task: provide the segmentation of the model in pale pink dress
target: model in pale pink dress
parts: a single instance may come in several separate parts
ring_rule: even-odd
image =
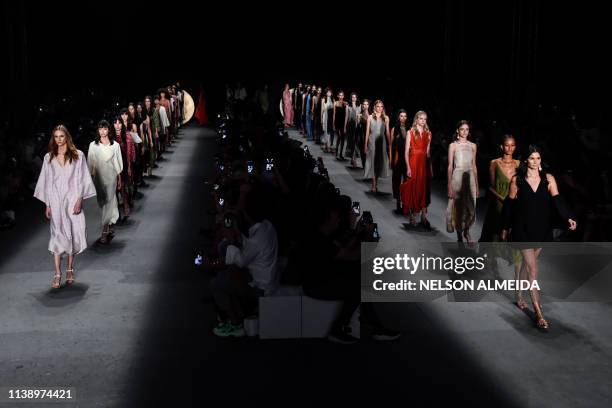
[[[292,100],[291,93],[289,88],[289,84],[286,84],[283,93],[283,108],[284,120],[285,126],[290,127],[288,126],[293,126],[293,113]]]
[[[84,251],[87,247],[86,223],[84,214],[82,210],[82,201],[96,195],[96,191],[90,175],[84,154],[75,147],[69,132],[64,126],[60,125],[54,128],[49,145],[49,152],[45,155],[41,172],[33,196],[46,204],[45,215],[50,221],[50,231],[51,235],[47,249],[54,254],[55,268],[55,274],[52,285],[54,289],[59,288],[61,281],[61,260],[64,255],[68,255],[68,267],[66,271],[66,283],[70,284],[75,281],[73,266],[75,255]]]

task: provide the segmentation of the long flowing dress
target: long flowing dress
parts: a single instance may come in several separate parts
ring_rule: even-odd
[[[122,153],[119,143],[115,142],[111,145],[97,144],[94,141],[90,143],[88,154],[88,159],[89,169],[96,187],[98,204],[102,211],[101,222],[103,226],[109,224],[115,224],[119,217],[117,198],[116,192],[117,188],[117,177],[124,169]]]
[[[411,171],[411,177],[404,183],[400,187],[400,192],[402,203],[402,210],[406,216],[410,211],[415,212],[419,212],[426,208],[428,204],[429,178],[428,171],[427,148],[431,140],[431,133],[425,130],[422,135],[417,135],[413,127],[409,132],[410,137],[409,164]]]
[[[392,159],[392,185],[393,197],[397,200],[401,200],[400,191],[401,183],[406,181],[407,177],[406,176],[407,167],[405,159],[405,151],[406,135],[407,131],[405,126],[398,126],[400,125],[394,127],[394,137],[392,143],[391,155]]]
[[[133,164],[136,157],[135,148],[132,137],[126,133],[125,137],[120,134],[116,134],[116,143],[118,143],[120,148],[124,171],[121,172],[121,176],[122,182],[120,191],[122,200],[121,204],[124,205],[125,202],[131,203],[131,196],[133,192],[134,170]],[[131,168],[132,173],[130,176],[130,169]]]
[[[492,242],[499,241],[499,235],[501,228],[501,217],[503,206],[503,201],[498,200],[497,197],[492,196],[489,200],[489,204],[484,221],[481,235],[479,241],[482,242]],[[508,194],[511,181],[502,170],[502,169],[497,162],[495,165],[495,179],[493,188],[504,200]],[[519,167],[519,161],[515,159],[515,168]]]
[[[474,223],[476,214],[476,176],[473,170],[473,161],[474,157],[472,144],[471,142],[463,143],[454,142],[455,146],[453,162],[454,166],[450,182],[456,198],[449,198],[446,212],[447,230],[450,233],[456,230],[465,231],[469,229]]]
[[[167,134],[168,141],[172,141],[172,136],[174,135],[171,121],[171,117],[172,113],[170,104],[172,103],[167,99],[163,99],[165,100],[160,100],[160,114],[162,117],[162,123],[165,128],[166,136]],[[161,109],[161,108],[163,108],[163,114]],[[165,120],[164,118],[165,115]]]
[[[345,141],[345,124],[347,112],[347,104],[348,103],[344,102],[340,105],[336,105],[335,108],[336,114],[335,112],[334,134],[336,135],[337,139],[336,145],[338,149],[337,156],[343,157],[343,152]]]
[[[312,99],[313,111],[313,137],[316,143],[320,143],[321,127],[321,97],[316,95]]]
[[[357,126],[358,114],[361,109],[360,105],[356,105],[354,108],[351,103],[348,107],[347,133],[346,155],[354,159],[353,153],[354,154],[355,147],[357,140]]]
[[[356,144],[358,149],[355,149],[353,157],[356,157],[356,155],[359,155],[361,162],[362,166],[365,170],[366,156],[364,152],[365,150],[365,135],[367,127],[367,121],[368,115],[362,113],[359,117],[357,125],[357,140]]]
[[[368,140],[368,152],[366,155],[366,161],[365,165],[364,178],[373,178],[388,177],[389,170],[388,143],[386,136],[386,122],[382,118],[377,120],[375,116],[372,114],[370,124],[370,132]]]
[[[311,94],[307,94],[306,98],[305,107],[305,111],[304,113],[305,117],[306,131],[306,135],[308,140],[313,140],[312,125],[311,105],[312,101],[312,96]]]
[[[321,105],[322,113],[322,120],[323,134],[321,140],[321,144],[331,143],[331,135],[333,131],[333,102],[332,98],[324,97]]]
[[[293,109],[292,102],[291,93],[289,90],[285,90],[284,92],[283,90],[283,105],[284,121],[285,125],[289,126],[293,126]]]
[[[78,214],[73,213],[74,205],[79,198],[87,199],[96,195],[96,191],[83,153],[78,150],[78,160],[68,161],[62,166],[55,157],[50,163],[50,153],[46,154],[43,160],[43,165],[34,192],[34,197],[45,203],[45,205],[51,209],[49,251],[57,255],[73,255],[83,252],[87,247],[87,237],[85,216],[83,210]]]
[[[150,138],[147,143],[148,148],[147,153],[148,153],[147,157],[147,166],[151,169],[154,167],[157,156],[157,147],[155,133],[155,129],[153,119],[155,109],[151,109],[146,111],[147,116],[149,120],[148,119],[149,126],[148,126],[150,134]],[[148,134],[146,138],[149,138]]]
[[[170,126],[170,122],[168,118],[167,110],[164,106],[160,106],[159,111],[160,118],[163,131],[163,132],[166,136],[168,134],[168,130]]]
[[[491,196],[489,200],[488,208],[485,217],[479,242],[491,242],[490,254],[504,259],[511,263],[518,264],[522,261],[522,255],[518,249],[513,249],[506,245],[500,242],[501,218],[503,206],[503,201],[498,200],[497,197]],[[511,181],[506,175],[498,163],[495,163],[495,180],[493,186],[494,190],[505,200],[509,192]],[[519,167],[520,163],[518,160],[514,160],[515,169]]]

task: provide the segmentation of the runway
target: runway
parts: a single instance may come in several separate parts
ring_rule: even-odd
[[[308,404],[354,406],[365,402],[384,403],[402,398],[410,405],[435,405],[450,401],[471,406],[609,406],[612,371],[612,336],[610,304],[544,304],[553,329],[547,334],[537,332],[517,309],[509,303],[398,303],[384,305],[380,311],[386,323],[405,332],[399,342],[379,344],[365,337],[356,347],[339,346],[323,340],[260,340],[253,338],[226,340],[215,338],[211,332],[215,317],[208,290],[208,277],[193,265],[194,252],[206,243],[198,230],[209,225],[211,204],[202,180],[212,171],[212,157],[218,150],[212,129],[188,126],[150,181],[127,226],[119,227],[110,248],[92,245],[98,234],[98,209],[94,199],[85,202],[90,248],[76,259],[77,284],[56,293],[49,290],[52,277],[52,259],[46,249],[49,233],[40,202],[26,202],[18,213],[18,226],[0,233],[0,386],[76,387],[77,401],[71,406],[106,407],[201,406],[212,403],[294,406]],[[329,155],[323,156],[333,182],[366,210],[371,210],[385,241],[451,238],[443,230],[444,201],[434,196],[429,218],[438,233],[416,237],[402,229],[402,218],[393,214],[394,201],[364,194],[370,186],[358,180],[362,174],[348,170]],[[388,179],[380,183],[381,191],[391,191]],[[314,157],[319,155],[320,147],[309,145]]]
[[[443,297],[431,303],[394,303],[388,307],[388,319],[402,322],[402,329],[418,337],[414,325],[416,319],[441,335],[448,346],[454,348],[466,357],[470,367],[476,367],[514,402],[522,406],[549,407],[581,406],[604,407],[612,405],[612,394],[608,391],[612,386],[612,325],[608,324],[612,316],[612,307],[609,303],[567,302],[543,303],[551,326],[548,334],[535,329],[529,318],[509,302],[449,302]],[[445,224],[446,198],[445,185],[438,182],[432,188],[431,204],[428,210],[428,218],[433,228],[432,232],[407,231],[404,226],[408,218],[393,213],[396,201],[392,198],[391,178],[379,179],[378,190],[389,194],[381,196],[369,195],[370,183],[362,182],[363,170],[349,170],[350,161],[340,162],[331,154],[324,154],[316,144],[305,142],[314,157],[323,156],[331,181],[354,201],[360,201],[362,211],[371,210],[382,238],[379,244],[383,249],[426,242],[441,241],[454,242],[457,236],[446,232]],[[480,235],[486,204],[485,199],[478,199],[477,222],[470,233],[476,241]],[[291,131],[291,138],[305,140],[297,132]]]
[[[206,146],[212,144],[212,132],[193,127],[183,130],[179,143],[165,154],[153,178],[147,178],[150,187],[140,189],[145,198],[137,201],[127,225],[116,227],[116,237],[108,247],[94,243],[100,233],[99,218],[100,212],[95,199],[85,200],[84,205],[88,230],[88,249],[76,258],[75,268],[77,280],[74,285],[51,292],[52,258],[46,249],[49,236],[48,224],[44,218],[42,203],[30,202],[18,215],[18,224],[14,229],[2,232],[3,249],[0,263],[1,357],[0,384],[4,386],[52,386],[75,387],[79,406],[128,406],[126,401],[134,390],[134,367],[147,349],[144,345],[158,331],[171,326],[177,333],[190,327],[178,314],[169,319],[164,314],[152,315],[155,306],[172,308],[183,302],[197,302],[200,298],[191,292],[197,289],[188,284],[184,276],[190,276],[194,270],[183,268],[191,262],[198,233],[184,207],[196,208],[203,203],[191,192],[205,174]]]

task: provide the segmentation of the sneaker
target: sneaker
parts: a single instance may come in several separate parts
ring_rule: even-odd
[[[330,341],[341,344],[352,344],[356,343],[360,340],[351,335],[351,328],[346,326],[338,328],[333,328],[330,332],[327,337]]]
[[[396,331],[395,331],[382,327],[378,328],[373,329],[372,333],[372,337],[374,340],[381,341],[390,341],[395,340],[401,337],[401,333]]]
[[[219,337],[245,337],[245,332],[243,327],[241,324],[235,325],[230,322],[220,322],[213,330],[214,334]]]

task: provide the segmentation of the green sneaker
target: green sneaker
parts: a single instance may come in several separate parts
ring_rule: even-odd
[[[222,337],[245,337],[245,332],[243,327],[241,324],[235,325],[229,322],[224,322],[219,324],[213,329],[213,333],[217,336]]]
[[[229,323],[228,321],[218,321],[217,325],[213,328],[213,333],[218,336],[221,336],[221,333],[224,333],[226,330]]]

